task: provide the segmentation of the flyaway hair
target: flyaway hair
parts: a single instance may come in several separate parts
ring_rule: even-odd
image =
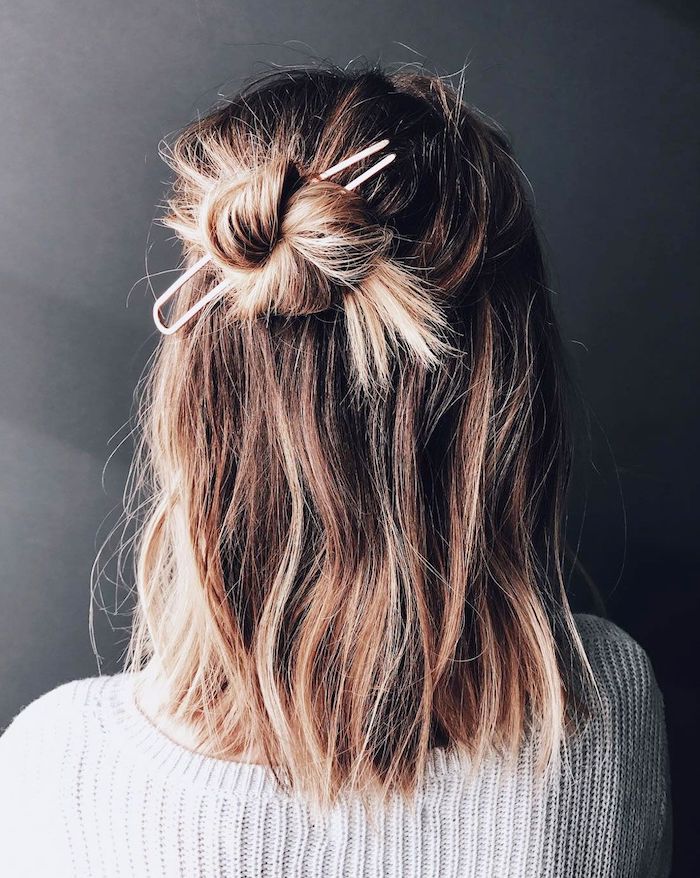
[[[584,714],[592,674],[567,601],[563,568],[565,504],[571,459],[565,364],[538,235],[524,182],[503,132],[439,77],[420,71],[342,70],[329,66],[269,73],[183,130],[162,152],[175,174],[164,220],[182,242],[186,267],[209,253],[211,261],[180,289],[171,314],[182,314],[218,282],[227,288],[176,333],[162,337],[144,384],[132,485],[140,522],[136,550],[136,608],[126,668],[154,667],[167,692],[164,711],[191,727],[207,754],[233,759],[253,746],[262,751],[282,782],[326,803],[348,788],[366,795],[415,790],[434,747],[456,748],[477,764],[491,751],[515,756],[526,735],[537,735],[541,768],[556,765],[568,734]],[[375,159],[322,180],[320,172],[384,137],[397,158],[355,190],[342,186]]]

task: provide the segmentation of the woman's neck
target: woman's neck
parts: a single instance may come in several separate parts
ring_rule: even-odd
[[[149,721],[173,742],[193,752],[208,756],[222,757],[211,752],[199,742],[193,728],[186,723],[173,717],[164,709],[167,702],[167,687],[153,660],[142,671],[138,682],[134,688],[134,698],[136,706]],[[237,754],[233,754],[228,757],[231,761],[268,765],[263,753],[250,750]]]

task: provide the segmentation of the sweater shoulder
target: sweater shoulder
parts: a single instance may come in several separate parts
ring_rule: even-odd
[[[65,819],[74,813],[74,798],[81,754],[104,734],[98,707],[108,677],[102,676],[65,681],[24,704],[0,735],[0,828],[3,874],[22,875],[72,875],[70,846],[67,840]],[[41,827],[41,844],[37,844],[37,826]]]
[[[650,702],[650,710],[663,713],[663,698],[650,656],[638,641],[620,626],[610,620],[592,614],[575,613],[574,620],[597,683],[622,706],[635,711],[641,702]]]
[[[23,752],[30,751],[36,756],[36,742],[46,743],[49,738],[54,747],[64,741],[67,736],[74,735],[84,720],[98,716],[95,707],[99,702],[105,686],[111,677],[107,675],[76,679],[61,683],[26,703],[16,714],[0,735],[0,761],[5,765]]]
[[[642,650],[640,644],[625,630],[611,620],[590,613],[573,613],[574,619],[579,633],[584,643],[597,643],[604,642],[629,648],[633,650]]]
[[[645,825],[644,856],[650,869],[644,874],[665,876],[670,873],[673,820],[671,803],[670,766],[667,737],[665,702],[649,654],[627,631],[611,621],[591,614],[580,613],[573,616],[593,673],[601,700],[582,739],[582,752],[599,775],[597,782],[608,779],[608,786],[617,790],[618,797],[626,802],[626,809],[636,813],[639,826]]]

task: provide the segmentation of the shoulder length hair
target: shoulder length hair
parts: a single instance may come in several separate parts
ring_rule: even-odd
[[[527,735],[536,733],[540,768],[555,765],[573,718],[581,715],[583,682],[595,683],[565,593],[562,528],[571,460],[566,371],[538,233],[523,179],[503,131],[440,78],[422,71],[390,73],[376,66],[350,71],[329,66],[269,73],[183,130],[162,152],[175,173],[164,221],[181,239],[187,266],[209,253],[212,261],[183,287],[172,312],[180,315],[215,284],[227,280],[226,291],[175,334],[161,339],[144,382],[139,419],[140,438],[131,479],[140,519],[136,558],[137,604],[125,669],[156,667],[167,693],[163,710],[188,726],[209,754],[230,759],[255,747],[283,781],[325,803],[346,790],[411,793],[421,778],[433,748],[452,747],[479,763],[489,751],[515,755]],[[321,171],[384,137],[397,159],[356,190],[343,187],[365,164],[320,180]]]

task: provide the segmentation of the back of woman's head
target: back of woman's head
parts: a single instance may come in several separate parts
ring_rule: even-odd
[[[183,131],[165,155],[176,173],[166,221],[181,237],[189,265],[207,254],[212,259],[182,288],[173,312],[180,315],[216,284],[226,281],[225,291],[159,346],[144,396],[139,487],[148,491],[147,515],[140,533],[137,571],[138,603],[128,661],[136,668],[152,658],[167,686],[169,712],[189,724],[210,753],[234,757],[254,745],[291,785],[326,800],[345,788],[412,791],[434,747],[459,747],[478,761],[492,748],[515,755],[525,735],[536,732],[543,766],[555,762],[576,702],[577,681],[590,672],[564,593],[562,518],[570,461],[562,355],[538,237],[521,175],[502,132],[440,79],[425,73],[327,69],[287,70],[266,76]],[[321,180],[323,170],[382,138],[396,159],[354,190],[343,186],[382,154]]]

